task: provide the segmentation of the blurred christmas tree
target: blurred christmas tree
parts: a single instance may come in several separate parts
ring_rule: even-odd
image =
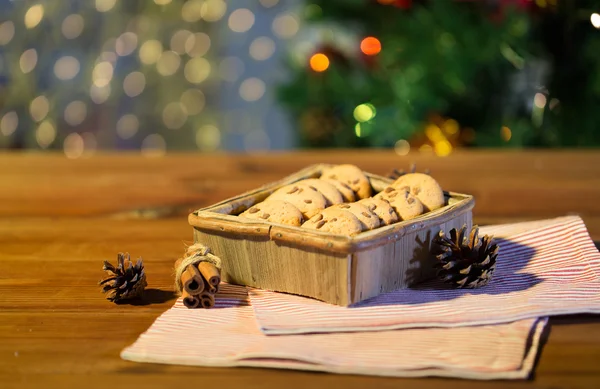
[[[323,36],[318,46],[301,61],[290,61],[294,78],[280,89],[280,99],[298,119],[304,145],[329,147],[380,146],[395,146],[400,154],[407,152],[411,146],[445,155],[458,146],[551,147],[600,145],[600,132],[596,129],[600,113],[596,107],[600,102],[600,30],[600,2],[596,0],[481,0],[477,1],[345,0],[308,0],[305,17]],[[338,44],[359,31],[352,45]],[[330,26],[343,26],[341,32],[334,33]]]

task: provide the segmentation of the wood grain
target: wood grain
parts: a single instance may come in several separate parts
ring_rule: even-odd
[[[104,155],[72,161],[59,154],[0,154],[0,388],[19,388],[174,387],[189,379],[220,387],[303,388],[309,387],[452,388],[596,388],[600,386],[600,319],[588,315],[553,318],[551,330],[532,381],[486,382],[437,379],[394,379],[354,376],[345,376],[262,369],[225,369],[139,364],[119,360],[119,351],[136,339],[174,301],[172,265],[194,238],[187,222],[187,213],[281,178],[314,163],[354,163],[371,173],[384,174],[395,168],[406,168],[415,161],[418,170],[429,168],[445,189],[475,195],[474,221],[481,224],[537,219],[575,213],[581,214],[595,240],[600,240],[600,155],[597,151],[492,151],[458,152],[444,159],[420,154],[400,157],[389,151],[325,151],[260,155],[175,155],[162,158],[145,158],[134,154]],[[148,276],[148,298],[137,305],[118,305],[105,301],[96,284],[102,277],[102,259],[114,261],[119,251],[129,251],[133,257],[143,256]]]

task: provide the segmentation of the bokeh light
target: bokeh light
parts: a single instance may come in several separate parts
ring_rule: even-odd
[[[44,15],[44,7],[40,3],[29,8],[25,14],[24,23],[27,29],[31,29],[36,27],[41,21]]]
[[[83,101],[77,100],[68,104],[65,109],[64,114],[64,118],[67,123],[72,126],[76,126],[81,124],[85,119],[87,115],[87,106]]]
[[[6,112],[0,120],[0,132],[5,136],[9,136],[15,132],[18,126],[19,120],[17,113],[13,111]]]
[[[410,144],[407,140],[401,139],[396,142],[394,146],[394,150],[397,155],[403,156],[407,155],[410,151]]]
[[[189,83],[198,84],[202,82],[210,75],[211,69],[210,63],[204,58],[199,57],[190,59],[186,64],[184,70],[184,75],[186,79]]]
[[[125,56],[129,55],[136,49],[138,42],[138,38],[136,34],[132,32],[125,32],[119,36],[116,40],[115,45],[115,52],[120,56]]]
[[[50,104],[48,100],[45,96],[41,95],[31,101],[29,108],[30,115],[34,121],[39,122],[43,120],[48,114],[50,109]]]
[[[279,3],[279,0],[259,0],[260,4],[264,7],[266,8],[270,8],[273,7]]]
[[[84,19],[81,15],[77,14],[71,14],[66,17],[63,21],[61,27],[61,31],[63,35],[66,39],[74,39],[81,35],[83,31],[84,25],[85,24]]]
[[[218,68],[220,76],[223,80],[230,82],[234,82],[238,80],[244,72],[245,68],[244,64],[242,60],[236,57],[225,57],[220,63]]]
[[[0,23],[0,45],[5,45],[9,43],[12,39],[14,36],[15,31],[15,27],[13,22],[9,20],[2,23]]]
[[[93,84],[98,87],[102,87],[106,86],[111,82],[113,75],[114,69],[112,64],[106,61],[104,61],[99,63],[95,66],[93,70],[92,75]]]
[[[185,46],[186,48],[186,43],[189,38],[193,36],[192,32],[187,30],[177,30],[172,36],[170,40],[170,49],[178,54],[184,54],[186,51]]]
[[[158,73],[163,76],[168,76],[172,75],[176,73],[180,65],[181,60],[179,56],[175,52],[171,51],[164,51],[159,58],[156,65]]]
[[[201,150],[206,151],[213,151],[219,148],[221,141],[221,135],[220,131],[216,126],[212,125],[204,125],[197,130],[195,139],[197,147]]]
[[[249,102],[257,101],[264,95],[266,87],[264,81],[254,77],[252,77],[245,80],[240,84],[239,93],[242,99]]]
[[[78,158],[82,156],[84,151],[84,141],[81,135],[76,133],[72,133],[68,135],[64,138],[63,146],[64,152],[66,157],[70,159],[74,159]]]
[[[36,140],[39,146],[44,149],[51,145],[54,141],[56,137],[56,130],[54,124],[49,120],[45,120],[37,127],[35,135],[36,135]]]
[[[135,97],[141,94],[144,89],[146,84],[146,80],[144,74],[138,71],[136,71],[131,73],[126,76],[123,82],[123,89],[126,95],[130,97]]]
[[[202,10],[203,0],[189,0],[184,3],[181,10],[181,16],[183,20],[187,22],[192,23],[199,21],[202,17]]]
[[[377,38],[373,37],[366,37],[361,41],[360,46],[361,51],[366,55],[373,56],[373,55],[377,55],[381,50],[381,44],[379,40]]]
[[[322,72],[328,69],[330,62],[328,58],[325,54],[320,53],[316,53],[310,57],[309,64],[312,70],[313,70],[317,72]]]
[[[119,118],[116,124],[116,128],[117,134],[121,138],[126,140],[132,138],[138,132],[139,126],[139,121],[136,115],[132,114],[126,114]]]
[[[95,2],[95,6],[98,12],[107,12],[111,10],[115,5],[116,4],[116,0],[96,0]]]
[[[512,137],[512,132],[510,128],[506,126],[502,126],[500,131],[501,137],[504,141],[509,142]]]
[[[166,142],[163,137],[159,134],[150,134],[144,138],[141,147],[141,152],[143,156],[150,157],[160,157],[165,155],[166,151]]]
[[[26,74],[32,71],[35,67],[37,63],[38,59],[37,51],[33,48],[25,51],[23,53],[20,57],[19,61],[19,65],[22,72]]]
[[[214,22],[219,20],[223,17],[226,12],[227,8],[225,1],[221,0],[205,0],[202,5],[201,10],[201,17],[206,21],[210,22]]]
[[[534,97],[534,105],[538,108],[544,108],[546,104],[547,100],[546,96],[544,94],[540,93],[536,93]]]
[[[188,89],[181,94],[180,102],[183,104],[189,115],[196,115],[200,113],[204,109],[205,103],[205,97],[202,91],[198,89]]]
[[[158,5],[166,5],[170,4],[172,0],[154,0],[154,2]]]
[[[237,9],[230,14],[228,21],[228,26],[232,31],[241,33],[246,32],[252,27],[255,21],[255,17],[253,13],[249,10],[244,8],[239,8],[241,9]]]
[[[353,112],[354,119],[359,122],[365,122],[370,120],[375,117],[376,113],[376,111],[372,105],[370,104],[361,104],[356,107],[355,108]]]
[[[205,55],[208,51],[211,45],[211,41],[209,36],[204,33],[196,33],[189,36],[186,41],[184,47],[187,54],[191,57],[196,57]]]
[[[149,65],[156,63],[160,57],[163,51],[162,44],[157,40],[148,40],[142,44],[139,50],[138,54],[142,63]]]
[[[592,13],[594,14],[591,14],[590,19],[591,23],[595,28],[600,29],[600,14],[596,13]]]
[[[162,116],[163,122],[168,129],[175,130],[180,128],[184,125],[187,120],[188,116],[187,111],[184,105],[180,102],[172,102],[167,104],[163,111]]]
[[[92,85],[90,89],[90,97],[93,102],[97,104],[101,104],[107,101],[110,96],[111,92],[111,90],[110,85],[106,85],[101,87],[95,86],[97,85]]]
[[[441,141],[435,143],[433,149],[436,155],[442,157],[448,156],[452,151],[452,146],[450,142],[448,140],[444,139],[445,140],[439,140]]]
[[[68,80],[72,79],[79,73],[80,69],[80,65],[79,61],[75,58],[71,56],[65,56],[60,58],[55,62],[54,69],[54,73],[57,78],[61,80]]]
[[[276,17],[273,22],[272,27],[273,32],[280,38],[284,38],[284,39],[293,37],[297,33],[299,29],[299,23],[298,18],[294,15],[290,13],[286,13]]]
[[[275,50],[275,42],[271,38],[263,36],[255,39],[251,42],[249,49],[249,53],[251,57],[255,60],[259,61],[263,61],[268,59],[274,54]]]
[[[449,119],[444,122],[443,127],[446,133],[450,135],[455,135],[459,130],[459,124],[456,120],[452,119]]]

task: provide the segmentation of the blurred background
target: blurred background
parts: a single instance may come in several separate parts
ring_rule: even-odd
[[[98,150],[130,150],[153,156],[172,151],[245,151],[335,147],[389,147],[402,156],[411,150],[445,156],[462,147],[598,147],[600,141],[600,0],[249,0],[0,0],[0,149],[31,149],[60,151],[70,158],[88,157]]]

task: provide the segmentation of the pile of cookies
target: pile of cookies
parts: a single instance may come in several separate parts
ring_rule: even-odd
[[[444,194],[439,184],[428,174],[414,173],[403,175],[382,191],[374,194],[369,180],[360,168],[353,165],[345,164],[331,167],[323,171],[321,177],[302,180],[278,189],[262,202],[251,207],[238,216],[253,219],[257,219],[338,234],[351,235],[406,220],[412,219],[422,214],[439,208],[445,205]]]

